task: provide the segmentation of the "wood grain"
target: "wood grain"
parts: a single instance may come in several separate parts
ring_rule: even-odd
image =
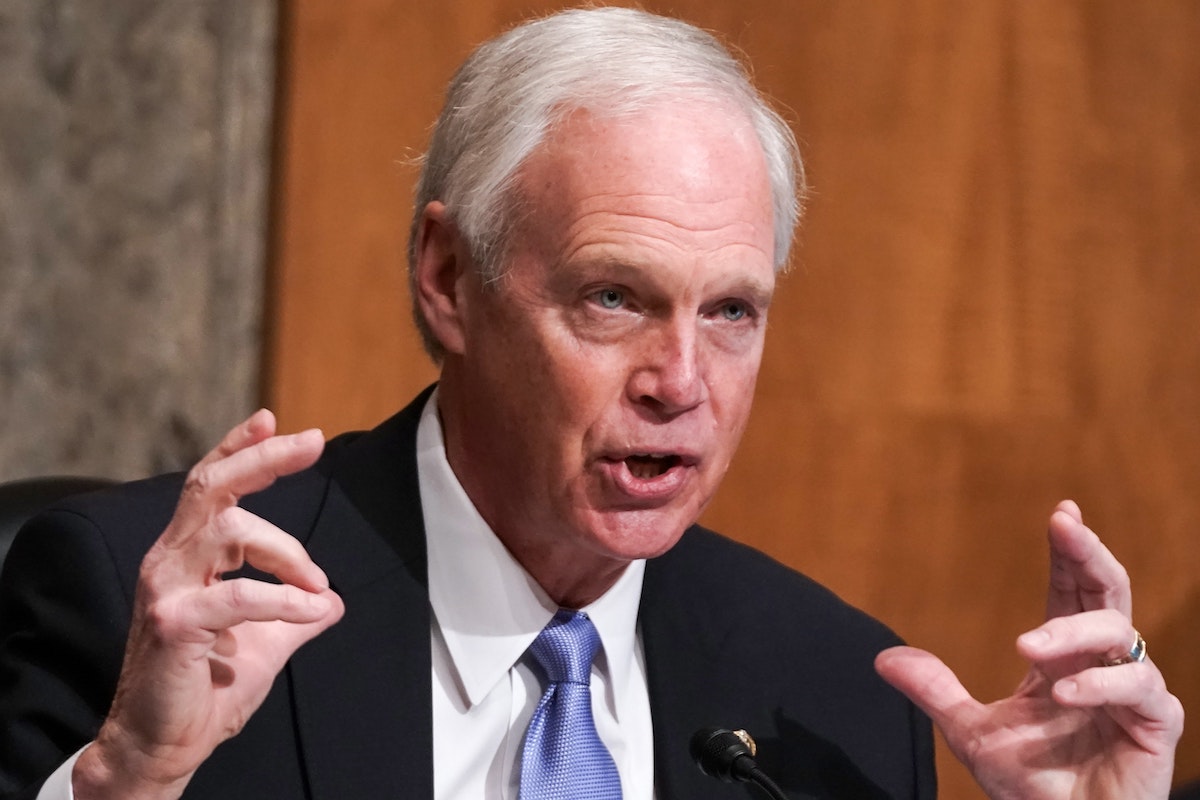
[[[644,4],[714,28],[749,55],[761,85],[786,108],[801,139],[815,188],[796,261],[777,298],[753,417],[740,456],[705,521],[811,574],[949,662],[981,700],[1005,696],[1023,673],[1012,639],[1041,619],[1046,571],[1044,521],[1057,499],[1072,496],[1129,569],[1137,592],[1137,622],[1175,691],[1190,708],[1200,703],[1200,642],[1194,622],[1200,611],[1200,358],[1200,147],[1200,3],[1178,2],[838,2],[682,1]],[[355,0],[339,3],[285,2],[269,396],[288,429],[317,423],[331,430],[370,425],[388,415],[435,376],[409,328],[402,258],[413,169],[403,163],[422,146],[446,79],[471,46],[526,14],[555,5],[475,0],[437,9],[431,4]],[[943,797],[979,798],[964,772],[941,751]],[[1200,776],[1200,735],[1186,734],[1178,759],[1178,779]]]

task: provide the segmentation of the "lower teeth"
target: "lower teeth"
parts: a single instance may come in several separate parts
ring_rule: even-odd
[[[634,477],[641,479],[647,479],[657,477],[666,471],[664,467],[658,463],[636,462],[631,462],[627,461],[627,465],[630,472]]]

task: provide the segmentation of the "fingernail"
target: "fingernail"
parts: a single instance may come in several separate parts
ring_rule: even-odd
[[[1026,646],[1037,648],[1043,647],[1049,643],[1051,639],[1050,633],[1043,629],[1036,629],[1038,630],[1029,631],[1023,634],[1019,637],[1018,642]]]
[[[1079,686],[1076,680],[1072,679],[1065,679],[1058,682],[1055,688],[1058,695],[1064,699],[1071,699],[1078,695],[1079,691]]]
[[[324,438],[322,430],[318,428],[311,428],[300,432],[295,435],[295,441],[305,443],[310,439],[315,440],[324,441]]]

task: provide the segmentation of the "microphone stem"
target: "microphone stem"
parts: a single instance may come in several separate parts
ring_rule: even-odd
[[[750,781],[761,788],[774,800],[789,800],[783,792],[778,785],[773,782],[759,767],[755,766],[748,772]]]

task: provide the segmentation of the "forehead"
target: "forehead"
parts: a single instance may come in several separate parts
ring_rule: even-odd
[[[769,179],[761,146],[750,123],[741,112],[715,103],[667,102],[643,111],[612,116],[581,109],[572,113],[550,131],[544,142],[526,161],[518,175],[519,194],[530,212],[525,221],[534,221],[543,234],[555,228],[568,238],[582,227],[635,219],[642,229],[658,227],[675,236],[687,234],[690,242],[736,242],[762,251],[770,258],[773,246],[773,214]]]

